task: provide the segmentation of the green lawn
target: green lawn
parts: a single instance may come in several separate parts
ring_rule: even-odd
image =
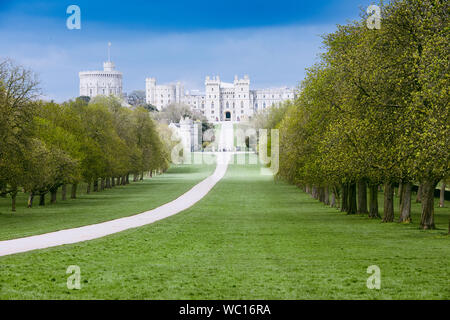
[[[450,299],[450,244],[447,229],[449,208],[436,209],[437,231],[420,231],[417,226],[419,210],[418,204],[413,206],[413,225],[404,225],[396,223],[385,224],[359,216],[349,216],[321,204],[295,187],[282,182],[274,182],[271,177],[259,175],[259,166],[231,165],[225,178],[201,201],[189,210],[153,224],[88,242],[15,255],[0,258],[0,298],[53,299],[293,299]],[[81,290],[67,290],[65,269],[70,265],[78,265],[81,269]],[[366,289],[367,269],[369,265],[378,265],[381,270],[381,290]]]
[[[10,239],[102,222],[143,212],[157,207],[175,199],[213,172],[215,164],[203,166],[199,165],[182,165],[172,166],[165,174],[155,176],[142,182],[132,182],[126,186],[121,186],[88,195],[85,192],[85,186],[80,187],[77,199],[61,201],[59,194],[57,204],[52,205],[48,204],[44,207],[38,207],[39,198],[35,199],[33,209],[26,208],[27,199],[25,194],[19,194],[17,200],[18,204],[16,212],[11,212],[10,198],[0,198],[0,240]],[[68,191],[70,197],[70,187]]]

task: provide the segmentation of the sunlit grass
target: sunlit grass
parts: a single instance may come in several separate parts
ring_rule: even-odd
[[[10,198],[0,198],[0,240],[15,238],[97,223],[143,212],[157,207],[175,199],[213,172],[216,164],[206,165],[198,164],[196,165],[174,165],[164,175],[157,175],[142,182],[132,182],[126,186],[119,186],[99,192],[92,192],[87,196],[86,191],[86,185],[80,185],[77,199],[70,199],[70,187],[68,187],[67,201],[61,201],[59,193],[57,203],[50,205],[47,198],[47,205],[43,207],[38,206],[39,198],[35,198],[33,208],[27,208],[27,194],[18,194],[17,212],[11,212]],[[209,154],[204,157],[214,157]],[[208,163],[214,163],[213,159]]]
[[[238,299],[449,299],[450,242],[446,232],[450,208],[436,208],[437,231],[421,231],[418,227],[419,205],[413,204],[413,225],[393,223],[385,224],[360,215],[350,216],[323,205],[295,187],[282,182],[274,182],[271,177],[260,175],[259,166],[233,164],[225,178],[202,200],[189,210],[150,225],[87,242],[0,258],[0,298],[53,299]],[[70,265],[78,265],[81,269],[81,290],[67,290],[65,269]],[[378,265],[381,270],[381,290],[370,290],[366,288],[367,268],[371,265]]]

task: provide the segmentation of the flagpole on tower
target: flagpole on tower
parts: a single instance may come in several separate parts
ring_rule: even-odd
[[[108,62],[112,61],[110,59],[110,52],[111,42],[108,42]]]

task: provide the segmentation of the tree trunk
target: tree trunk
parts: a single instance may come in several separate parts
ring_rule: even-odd
[[[319,187],[318,190],[318,197],[320,202],[325,203],[325,192],[323,187]]]
[[[400,205],[402,203],[403,189],[403,181],[400,181],[399,183],[398,192],[399,201]]]
[[[342,187],[342,193],[341,208],[341,212],[344,212],[348,210],[349,203],[348,200],[348,195],[349,191],[348,184],[343,184]]]
[[[98,184],[98,178],[96,178],[95,180],[94,178],[93,186],[93,190],[94,192],[98,192],[99,191]]]
[[[18,190],[15,190],[11,192],[11,204],[12,212],[15,212],[16,210],[16,197],[18,192],[16,191]]]
[[[115,177],[111,177],[111,187],[115,187],[116,183],[115,181]]]
[[[4,185],[3,184],[0,188],[0,197],[5,198],[7,197],[6,186]]]
[[[385,183],[384,192],[384,211],[383,222],[393,222],[394,220],[394,189],[392,183],[388,182],[389,183]]]
[[[100,181],[100,191],[103,191],[105,188],[105,178],[101,178]]]
[[[399,211],[400,215],[399,219],[401,219],[402,210],[403,202],[403,182],[400,182],[399,187],[399,191],[400,189],[402,193],[399,193]],[[400,220],[399,221],[400,223]]]
[[[150,178],[154,177],[153,176],[153,170],[151,170],[150,173]]]
[[[145,180],[144,179],[144,172],[142,172],[140,178],[141,181]]]
[[[338,186],[333,186],[333,191],[335,198],[335,206],[336,208],[340,208],[341,207],[341,203],[342,193]]]
[[[421,220],[420,227],[425,230],[430,229],[435,229],[434,218],[434,193],[437,183],[431,179],[425,180],[422,184],[422,192],[421,196],[422,208]]]
[[[34,196],[33,192],[30,192],[28,199],[27,207],[30,208],[32,208]]]
[[[72,184],[71,193],[71,199],[76,199],[77,185],[78,184]]]
[[[126,175],[122,176],[122,182],[121,183],[122,185],[126,185],[126,176],[124,176]]]
[[[57,200],[57,188],[53,189],[50,190],[51,198],[50,203],[53,204],[55,204]]]
[[[416,203],[420,203],[421,202],[422,186],[420,183],[419,185],[416,198]]]
[[[329,187],[327,185],[324,189],[324,203],[325,205],[329,205],[330,203],[329,191]]]
[[[66,184],[63,184],[61,188],[61,196],[62,194],[61,198],[63,202],[64,201],[66,200],[66,196],[67,190]]]
[[[369,189],[370,189],[370,200],[369,198],[370,203],[369,218],[380,218],[380,217],[378,209],[378,185],[371,185]]]
[[[444,207],[445,203],[445,194],[446,184],[444,183],[443,182],[440,190],[440,198],[439,207]]]
[[[88,194],[90,194],[91,190],[91,184],[92,183],[88,182],[86,192]]]
[[[126,177],[126,184],[127,184],[131,183],[129,181],[129,174],[127,174]]]
[[[334,190],[332,190],[330,203],[330,207],[335,207],[336,205],[336,196]]]
[[[45,206],[45,194],[40,194],[39,206]]]
[[[347,214],[356,214],[357,210],[357,202],[356,197],[357,199],[356,192],[356,183],[353,183],[349,185],[348,198],[348,203]]]
[[[401,198],[400,211],[400,217],[399,222],[406,223],[411,223],[411,194],[412,184],[409,182],[408,182],[400,184],[402,185],[401,191],[402,189],[402,193],[400,197]]]
[[[106,188],[109,189],[111,188],[111,181],[110,177],[107,177],[106,180]]]
[[[364,180],[360,180],[358,183],[358,211],[356,211],[360,214],[366,214],[368,213],[367,206],[367,185],[365,181]]]

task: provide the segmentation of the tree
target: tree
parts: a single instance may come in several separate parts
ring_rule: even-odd
[[[320,62],[309,71],[301,87],[301,94],[279,124],[280,130],[280,176],[298,185],[302,185],[316,197],[321,200],[328,184],[337,196],[342,188],[342,200],[341,209],[351,213],[356,211],[356,199],[355,184],[359,184],[359,212],[367,212],[364,186],[366,181],[370,190],[370,217],[378,217],[377,186],[384,183],[385,202],[383,221],[394,222],[393,185],[401,181],[401,206],[399,222],[410,222],[411,183],[420,181],[422,204],[421,229],[434,229],[433,210],[435,185],[449,172],[450,133],[448,99],[449,78],[447,49],[449,45],[448,3],[440,0],[395,0],[386,5],[382,5],[383,27],[379,30],[369,30],[366,26],[367,13],[363,15],[361,20],[338,27],[337,31],[324,37],[325,51]]]
[[[39,95],[38,81],[32,72],[14,63],[10,60],[6,60],[0,63],[0,185],[2,186],[0,193],[5,194],[11,194],[12,198],[12,211],[15,211],[15,201],[18,189],[24,183],[23,179],[23,175],[25,164],[26,153],[29,148],[30,137],[32,136],[32,123],[34,112],[35,103],[34,99]]]
[[[128,103],[133,106],[144,105],[145,103],[146,98],[145,91],[143,90],[133,90],[128,96]]]
[[[147,111],[152,112],[158,112],[158,111],[157,107],[151,104],[146,104],[148,103],[140,105],[140,107],[142,107],[146,109]]]

